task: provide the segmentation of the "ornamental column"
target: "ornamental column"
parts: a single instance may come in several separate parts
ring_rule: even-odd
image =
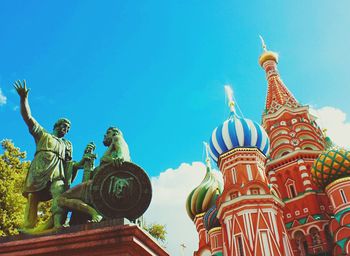
[[[277,178],[276,179],[276,174],[274,170],[270,170],[268,173],[269,180],[270,184],[271,184],[278,189]]]
[[[298,168],[302,179],[303,185],[305,189],[305,191],[309,191],[312,190],[311,182],[310,177],[307,171],[307,168],[303,159],[299,159],[297,163],[298,163]]]

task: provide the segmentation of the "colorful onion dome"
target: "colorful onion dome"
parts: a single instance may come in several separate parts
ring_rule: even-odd
[[[186,209],[188,215],[193,221],[196,215],[204,213],[211,207],[215,204],[218,197],[222,192],[222,185],[221,183],[211,170],[210,166],[207,166],[206,174],[203,180],[198,187],[195,188],[189,195],[186,202]]]
[[[243,118],[237,116],[235,112],[231,112],[231,117],[222,124],[213,130],[210,140],[210,154],[214,161],[217,162],[220,155],[229,151],[232,149],[240,147],[255,147],[259,149],[264,155],[268,154],[270,145],[268,136],[264,128],[257,123],[251,120]]]
[[[323,189],[328,185],[334,181],[340,178],[349,177],[350,175],[350,151],[346,150],[343,148],[334,148],[334,147],[328,150],[327,150],[320,154],[318,158],[315,160],[311,169],[311,174],[313,179],[318,186]]]
[[[214,205],[205,213],[204,218],[204,225],[206,230],[209,231],[214,228],[216,227],[220,227],[220,223],[217,217],[218,209],[217,211],[216,205]]]

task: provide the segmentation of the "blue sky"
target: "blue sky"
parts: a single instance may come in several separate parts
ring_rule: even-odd
[[[88,141],[96,141],[99,156],[105,151],[101,141],[106,128],[113,125],[121,128],[129,145],[133,161],[143,167],[152,176],[157,176],[169,168],[177,169],[181,164],[204,160],[203,141],[208,139],[213,129],[227,117],[229,112],[225,100],[223,85],[231,84],[240,107],[246,117],[260,122],[265,100],[266,88],[265,74],[256,61],[262,51],[258,34],[263,35],[269,49],[276,51],[280,54],[279,69],[283,80],[299,101],[319,109],[325,106],[330,106],[342,112],[341,123],[348,125],[350,76],[349,68],[350,50],[350,30],[349,1],[341,1],[244,1],[99,1],[75,1],[16,1],[2,2],[0,10],[0,138],[10,138],[32,159],[35,146],[18,111],[19,99],[11,86],[16,79],[26,79],[31,90],[29,98],[33,115],[47,130],[51,130],[53,123],[60,117],[68,117],[72,122],[72,128],[67,137],[74,144],[74,159],[79,159]]]
[[[328,1],[322,7],[319,1],[295,1],[289,4],[270,1],[257,1],[250,4],[234,1],[109,1],[98,4],[94,1],[71,1],[56,3],[52,1],[12,1],[2,5],[0,19],[0,87],[7,98],[7,104],[0,107],[1,120],[5,120],[0,128],[1,137],[11,138],[18,146],[32,154],[34,145],[18,112],[13,110],[18,104],[18,98],[11,88],[15,79],[26,79],[31,90],[30,99],[33,114],[49,131],[56,119],[64,115],[72,120],[72,128],[68,137],[74,144],[74,158],[79,158],[86,143],[92,140],[97,143],[101,155],[104,149],[100,141],[108,125],[116,125],[122,129],[129,144],[133,160],[143,166],[153,176],[166,168],[178,166],[182,162],[203,160],[202,141],[208,139],[213,128],[228,115],[222,86],[227,83],[232,84],[239,104],[245,116],[259,121],[264,105],[266,86],[264,73],[256,62],[262,48],[258,36],[263,34],[269,48],[281,53],[279,68],[286,83],[300,101],[318,106],[329,104],[345,110],[350,108],[349,103],[343,91],[349,87],[350,77],[348,67],[350,38],[348,29],[350,22],[346,11],[350,5],[344,0],[342,8]]]

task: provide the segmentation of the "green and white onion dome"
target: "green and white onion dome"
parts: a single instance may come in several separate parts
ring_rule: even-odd
[[[215,204],[218,197],[222,192],[222,185],[209,166],[207,166],[206,173],[204,178],[202,182],[191,192],[187,198],[186,204],[186,208],[188,216],[194,221],[195,216],[204,213]]]

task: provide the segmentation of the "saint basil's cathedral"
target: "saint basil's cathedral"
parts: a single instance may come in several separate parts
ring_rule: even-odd
[[[283,82],[277,69],[278,55],[274,52],[267,50],[263,41],[263,52],[259,58],[259,64],[265,71],[268,86],[265,109],[263,113],[261,125],[254,121],[239,116],[236,112],[233,98],[229,96],[230,116],[214,129],[207,145],[207,170],[203,180],[188,196],[186,204],[187,213],[192,220],[198,233],[199,240],[198,249],[194,252],[194,256],[220,255],[261,256],[350,255],[350,152],[333,144],[330,138],[318,126],[316,119],[309,111],[309,107],[298,102]],[[209,156],[214,160],[222,174],[223,184],[212,171]]]

